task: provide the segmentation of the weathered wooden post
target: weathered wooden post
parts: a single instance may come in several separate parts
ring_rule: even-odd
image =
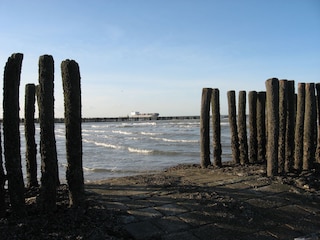
[[[266,109],[265,103],[266,105],[266,92],[259,92],[257,96],[257,132],[258,152],[258,162],[262,163],[266,161],[266,115],[265,113]]]
[[[285,171],[285,167],[286,151],[285,146],[286,148],[286,132],[287,122],[286,124],[287,118],[287,80],[280,80],[279,83],[279,130],[278,151],[278,172],[282,175]]]
[[[304,143],[303,142],[304,130],[304,126],[305,106],[305,83],[298,83],[297,107],[296,121],[295,128],[295,139],[294,160],[294,168],[299,171],[303,170],[302,169],[303,157],[303,148]]]
[[[292,171],[294,159],[294,141],[295,121],[295,116],[296,110],[295,105],[296,107],[295,92],[294,82],[293,80],[289,80],[288,82],[287,80],[287,111],[286,132],[286,145],[285,150],[286,148],[285,165],[285,172],[287,173]]]
[[[69,188],[69,199],[71,207],[83,207],[84,203],[84,183],[82,157],[82,145],[81,122],[81,94],[80,73],[78,63],[72,60],[66,60],[61,63],[61,69],[64,94],[65,121],[66,131],[66,147],[67,167],[66,176]]]
[[[201,107],[200,120],[200,163],[202,168],[205,168],[211,165],[210,156],[210,107],[212,91],[212,88],[203,88],[202,91]]]
[[[235,91],[229,91],[227,92],[228,102],[228,115],[230,128],[231,138],[231,145],[233,158],[233,162],[237,164],[241,163],[240,162],[240,157],[239,142],[237,124],[236,106],[235,95]]]
[[[21,53],[11,54],[6,64],[4,72],[4,77],[3,116],[4,140],[4,152],[6,169],[8,181],[8,186],[11,206],[14,214],[21,216],[25,215],[24,183],[23,179],[21,162],[20,141],[20,133],[19,126],[20,128],[19,107],[19,92],[20,78],[23,56]]]
[[[59,184],[58,171],[57,158],[56,143],[54,129],[54,61],[52,56],[48,55],[44,55],[39,57],[39,84],[37,87],[37,96],[39,112],[40,134],[41,171],[41,185],[40,194],[38,200],[39,204],[44,211],[53,212],[56,208],[56,188]]]
[[[2,148],[1,131],[1,126],[0,128],[0,218],[4,217],[6,212],[5,197],[5,176],[6,178],[4,171],[3,165]]]
[[[317,104],[317,130],[318,128],[317,137],[317,141],[316,158],[316,162],[319,163],[320,163],[320,83],[318,83],[316,84],[316,88],[317,96],[316,94]]]
[[[212,114],[213,142],[213,148],[214,166],[221,167],[222,167],[221,154],[222,154],[221,139],[221,134],[220,115],[220,110],[219,89],[216,88],[212,90]]]
[[[27,183],[27,187],[38,187],[37,172],[37,162],[36,160],[37,148],[35,140],[35,120],[34,116],[35,110],[35,84],[27,84],[25,87],[25,118],[24,123],[25,129],[26,151],[26,165]]]
[[[279,83],[277,78],[267,79],[266,83],[267,115],[267,129],[268,133],[267,142],[267,176],[272,177],[278,174],[278,147],[279,125],[279,107],[278,103],[279,99]]]
[[[239,91],[238,113],[238,133],[239,139],[240,159],[240,163],[243,165],[247,163],[248,163],[248,146],[247,133],[246,114],[246,91]]]
[[[249,130],[250,134],[249,147],[249,163],[253,163],[257,162],[258,154],[258,149],[257,130],[257,92],[255,91],[251,91],[248,93],[249,113]]]
[[[306,83],[305,88],[305,109],[304,126],[303,143],[304,141],[303,156],[303,170],[309,170],[312,168],[315,157],[315,137],[314,139],[315,133],[315,120],[314,122],[315,116],[315,90],[314,83]]]

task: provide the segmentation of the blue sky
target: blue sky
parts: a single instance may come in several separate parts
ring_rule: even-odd
[[[82,117],[108,117],[125,116],[132,111],[151,112],[159,112],[161,116],[184,115],[199,115],[201,92],[203,87],[219,88],[221,97],[221,114],[227,113],[227,105],[226,94],[228,90],[265,91],[265,80],[271,77],[294,80],[298,82],[320,82],[320,0],[94,0],[90,1],[76,0],[28,0],[0,0],[0,64],[4,67],[8,57],[13,53],[18,52],[24,53],[21,80],[20,97],[21,117],[23,116],[25,83],[38,83],[38,58],[44,54],[51,54],[55,60],[55,117],[63,117],[63,98],[60,65],[64,59],[74,59],[79,63],[82,80]]]

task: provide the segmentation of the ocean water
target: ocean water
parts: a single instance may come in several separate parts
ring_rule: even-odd
[[[199,143],[200,133],[199,129],[200,125],[199,120],[159,120],[157,121],[99,122],[88,122],[82,124],[83,152],[83,163],[84,177],[86,182],[114,177],[126,176],[144,173],[149,173],[165,169],[165,168],[179,164],[196,164],[200,162],[200,147]],[[65,127],[63,123],[55,123],[55,133],[58,157],[59,173],[61,182],[65,182],[66,161],[65,146]],[[222,159],[225,161],[231,160],[230,135],[230,130],[227,118],[221,118]],[[25,152],[24,129],[22,124],[20,131],[21,137],[21,151],[23,171],[25,174]],[[39,137],[40,129],[38,124],[36,124],[36,140],[39,147]],[[37,157],[38,165],[38,177],[40,177],[40,153]]]

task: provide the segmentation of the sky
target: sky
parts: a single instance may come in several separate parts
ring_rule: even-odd
[[[221,114],[227,114],[227,90],[265,91],[265,80],[273,77],[301,82],[320,82],[320,0],[91,0],[40,0],[0,0],[0,65],[4,67],[10,54],[19,52],[24,54],[20,86],[20,117],[24,117],[24,88],[27,83],[38,84],[38,60],[41,55],[48,54],[53,56],[55,63],[55,117],[64,117],[63,94],[60,67],[62,60],[72,59],[80,65],[83,117],[115,117],[128,115],[131,111],[150,112],[158,112],[162,116],[200,115],[201,89],[207,87],[220,89]],[[0,117],[3,112],[1,103]],[[0,83],[2,89],[3,79]],[[2,103],[2,93],[0,99]]]

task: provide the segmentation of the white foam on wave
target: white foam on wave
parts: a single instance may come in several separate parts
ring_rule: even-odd
[[[159,133],[145,132],[141,132],[142,135],[146,135],[150,136],[161,135]]]
[[[197,140],[193,140],[179,139],[181,140],[177,139],[173,139],[161,138],[157,138],[151,137],[151,139],[161,141],[167,142],[184,143],[196,143],[200,141]]]
[[[140,149],[136,148],[128,147],[129,152],[141,154],[150,154],[154,151],[152,150]]]
[[[130,135],[133,133],[131,132],[124,131],[118,130],[113,130],[112,133],[115,133],[125,135]]]
[[[121,146],[112,144],[106,143],[97,142],[83,139],[83,142],[95,144],[97,146],[98,146],[109,148],[116,149],[120,149],[123,147]]]

